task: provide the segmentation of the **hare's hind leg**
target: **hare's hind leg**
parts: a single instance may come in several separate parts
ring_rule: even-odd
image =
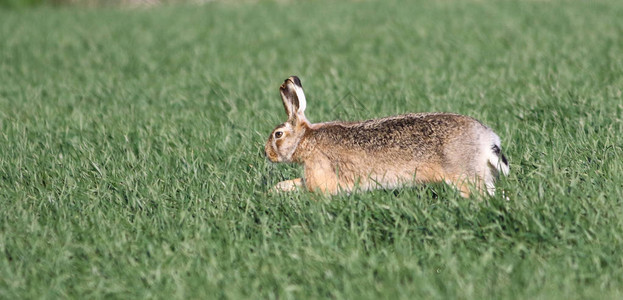
[[[495,192],[495,184],[494,186],[495,179],[491,171],[487,170],[485,174],[461,175],[446,177],[445,182],[450,185],[455,187],[459,191],[461,196],[468,199],[473,192],[479,195],[484,195],[486,191],[486,193],[493,196]]]
[[[452,179],[447,178],[445,179],[445,183],[456,188],[460,193],[460,195],[464,198],[469,198],[471,193],[470,185],[469,182],[464,179],[464,178],[457,177],[455,178],[450,178]]]
[[[288,180],[277,183],[272,189],[273,191],[280,192],[289,192],[294,191],[299,187],[303,186],[303,183],[302,178],[295,178],[297,179]]]
[[[496,189],[495,184],[495,175],[492,173],[494,172],[490,170],[485,174],[484,179],[484,184],[487,192],[490,196],[494,196],[495,194]]]

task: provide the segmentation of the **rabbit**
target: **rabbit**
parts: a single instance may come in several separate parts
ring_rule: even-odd
[[[472,117],[450,113],[414,113],[356,122],[335,121],[311,124],[305,116],[306,100],[300,79],[292,75],[280,86],[280,93],[288,119],[273,130],[265,145],[265,155],[270,162],[291,162],[304,164],[304,177],[280,182],[272,189],[278,191],[291,191],[303,186],[310,191],[318,191],[332,196],[342,192],[350,193],[356,190],[391,189],[425,183],[444,182],[455,187],[463,197],[469,197],[474,189],[480,194],[495,195],[495,181],[501,173],[508,176],[509,164],[507,159],[501,152],[500,138],[488,127]]]

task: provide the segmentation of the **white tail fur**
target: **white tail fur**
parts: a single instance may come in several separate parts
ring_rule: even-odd
[[[508,175],[510,170],[508,162],[505,156],[501,152],[501,142],[499,137],[494,132],[490,131],[491,136],[482,145],[487,148],[484,149],[486,157],[487,162],[489,166],[489,170],[485,176],[485,185],[489,194],[493,196],[495,193],[495,186],[494,184],[496,179],[500,173],[506,176]]]
[[[488,161],[491,165],[493,167],[499,172],[501,172],[506,177],[509,173],[510,169],[506,158],[501,152],[499,137],[498,138],[496,134],[496,139],[495,143],[491,147],[488,157]]]

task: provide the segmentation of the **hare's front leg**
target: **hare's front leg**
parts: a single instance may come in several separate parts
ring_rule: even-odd
[[[302,178],[295,178],[297,179],[288,180],[277,183],[272,189],[273,191],[280,192],[289,192],[294,191],[299,187],[303,186],[303,183]]]

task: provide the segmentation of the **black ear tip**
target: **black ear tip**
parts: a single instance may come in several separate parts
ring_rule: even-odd
[[[302,88],[302,85],[300,79],[296,76],[292,75],[294,76],[289,77],[288,80],[292,81],[295,85]]]

